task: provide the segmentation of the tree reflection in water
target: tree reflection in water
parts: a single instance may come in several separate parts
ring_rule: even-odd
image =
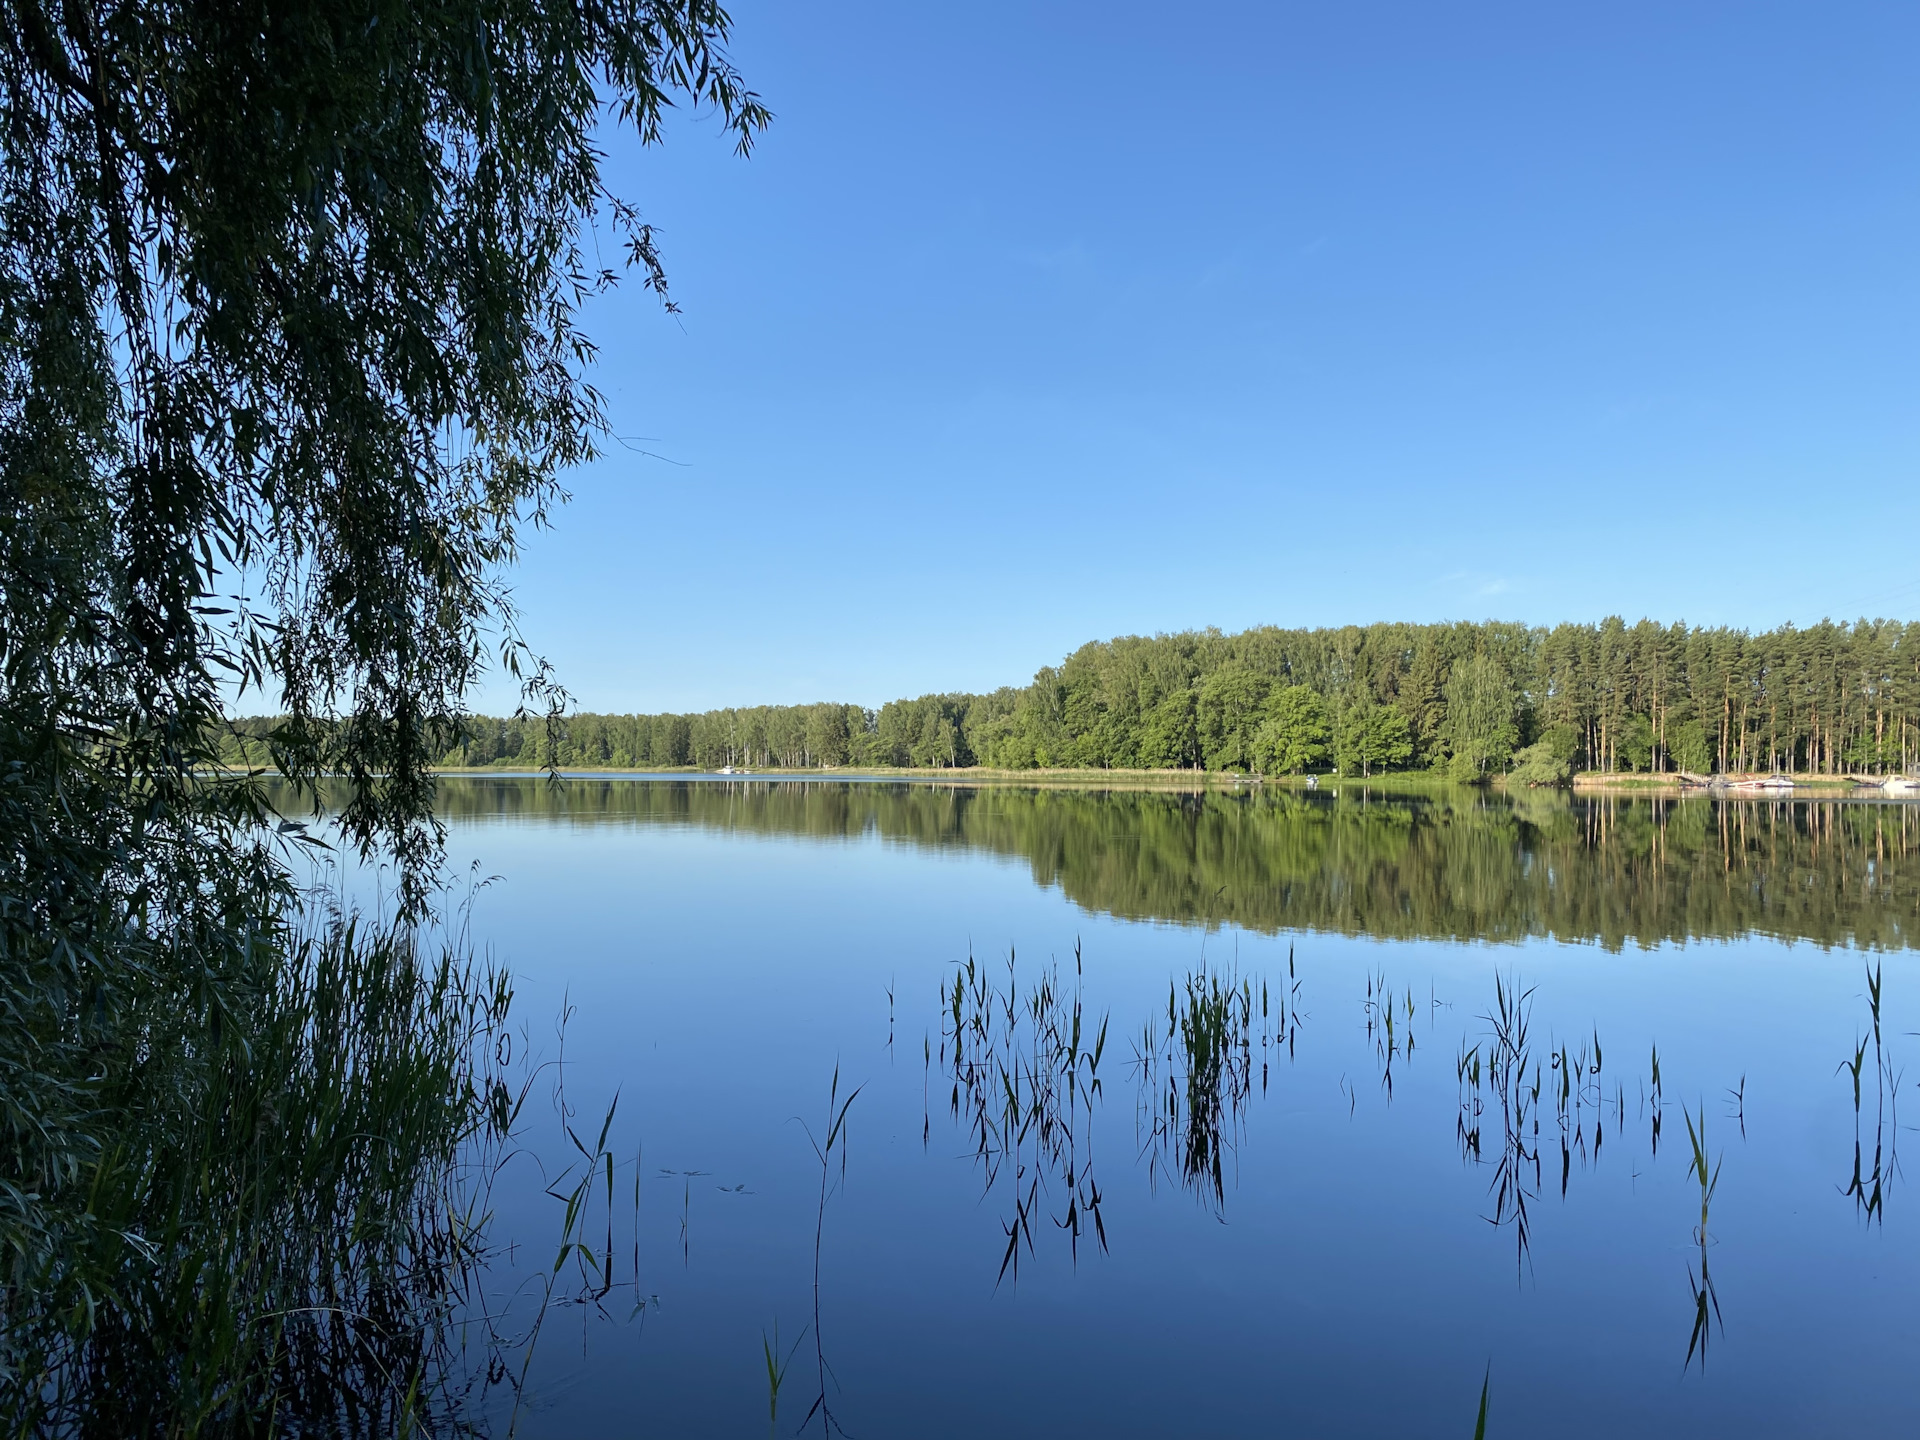
[[[539,817],[582,826],[684,826],[842,841],[867,837],[927,849],[975,850],[1027,860],[1035,879],[1094,913],[1276,933],[1295,929],[1364,936],[1516,942],[1533,936],[1619,947],[1755,934],[1871,949],[1911,947],[1920,918],[1920,803],[1663,797],[1590,797],[1538,792],[1510,795],[1464,787],[1401,795],[1350,783],[1308,791],[1137,791],[804,780],[570,779],[559,785],[519,778],[447,777],[439,783],[442,815],[486,824]]]

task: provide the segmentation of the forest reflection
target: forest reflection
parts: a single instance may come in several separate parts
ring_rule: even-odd
[[[1080,790],[839,781],[455,777],[441,780],[440,811],[451,822],[542,820],[580,826],[676,826],[834,841],[870,837],[919,848],[976,850],[1026,861],[1039,885],[1056,886],[1083,909],[1129,919],[1388,937],[1515,942],[1532,936],[1618,947],[1752,934],[1878,949],[1911,948],[1920,929],[1920,806],[1902,803],[1485,793],[1466,787],[1437,794],[1389,794],[1348,783],[1317,792]]]

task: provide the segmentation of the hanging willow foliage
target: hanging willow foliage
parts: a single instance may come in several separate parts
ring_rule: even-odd
[[[726,58],[729,15],[711,0],[455,1],[0,0],[0,1262],[8,1267],[6,1334],[57,1278],[90,1182],[129,1134],[168,1133],[161,1104],[200,1114],[213,1062],[261,1025],[291,963],[290,899],[260,784],[208,773],[229,704],[256,696],[282,716],[268,741],[274,766],[305,786],[330,773],[350,782],[344,832],[365,851],[398,859],[411,908],[425,905],[440,841],[427,766],[464,722],[463,698],[496,644],[538,709],[553,687],[519,640],[502,578],[522,526],[539,523],[603,426],[579,307],[616,274],[588,263],[587,234],[617,234],[644,284],[665,295],[654,232],[602,179],[596,139],[612,125],[654,142],[672,103],[708,108],[744,152],[769,116]],[[72,1313],[83,1334],[99,1294],[87,1290]],[[118,1264],[147,1254],[133,1235]]]

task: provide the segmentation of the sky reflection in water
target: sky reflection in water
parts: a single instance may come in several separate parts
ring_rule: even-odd
[[[452,853],[502,877],[475,900],[474,934],[515,970],[528,1053],[556,1059],[563,1005],[566,1100],[593,1131],[615,1093],[614,1284],[603,1301],[550,1316],[529,1377],[522,1433],[766,1433],[765,1336],[804,1337],[781,1390],[780,1431],[791,1434],[817,1393],[815,1338],[835,1418],[852,1434],[1470,1434],[1482,1374],[1492,1367],[1490,1433],[1827,1435],[1837,1421],[1912,1427],[1920,1400],[1898,1380],[1920,1331],[1920,1296],[1895,1148],[1910,1029],[1920,1029],[1913,957],[1920,809],[1891,805],[1557,802],[1016,791],[816,782],[504,781],[448,782]],[[495,1192],[521,1267],[550,1263],[562,1218],[526,1157]],[[529,1102],[528,1140],[552,1174],[566,1162],[558,1125]],[[856,1087],[826,1178],[814,1147]]]

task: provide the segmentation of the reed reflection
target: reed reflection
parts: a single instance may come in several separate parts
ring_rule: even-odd
[[[1272,996],[1267,982],[1212,969],[1204,962],[1181,982],[1169,984],[1165,1025],[1149,1022],[1142,1027],[1133,1065],[1137,1081],[1136,1134],[1153,1183],[1164,1176],[1186,1186],[1217,1210],[1224,1208],[1226,1161],[1242,1131],[1245,1112],[1257,1081],[1260,1094],[1266,1092],[1272,1055],[1292,1044],[1299,1017],[1290,1004],[1298,995],[1289,952],[1289,987]]]
[[[1012,949],[1003,970],[977,963],[971,953],[943,991],[943,1017],[938,1059],[950,1083],[949,1112],[969,1137],[987,1196],[1004,1193],[1006,1243],[997,1277],[1017,1276],[1021,1255],[1034,1250],[1034,1221],[1058,1204],[1051,1222],[1066,1234],[1075,1260],[1087,1226],[1103,1251],[1107,1244],[1099,1187],[1093,1173],[1092,1115],[1102,1090],[1099,1068],[1106,1048],[1107,1017],[1092,1025],[1082,1000],[1083,959],[1076,942],[1071,984],[1053,963],[1024,980]]]
[[[1853,1168],[1843,1192],[1854,1201],[1862,1220],[1884,1224],[1884,1206],[1897,1171],[1897,1097],[1901,1078],[1887,1052],[1882,1031],[1882,971],[1877,963],[1866,968],[1870,1030],[1856,1042],[1853,1055],[1838,1067],[1851,1078],[1854,1119]],[[1869,1096],[1871,1100],[1871,1120],[1866,1119]],[[1866,1158],[1869,1146],[1866,1136],[1869,1127],[1871,1159]],[[1865,1077],[1871,1059],[1871,1081]]]

